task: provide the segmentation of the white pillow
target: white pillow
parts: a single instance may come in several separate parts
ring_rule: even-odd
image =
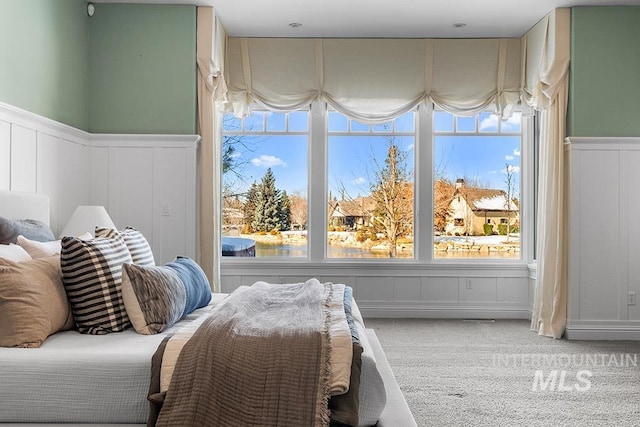
[[[11,244],[7,245],[3,244],[0,244],[0,258],[8,259],[14,262],[19,262],[32,260],[32,258],[28,252],[20,246],[15,244]]]
[[[55,255],[59,255],[61,252],[61,240],[57,240],[46,242],[40,242],[28,239],[21,235],[17,237],[17,244],[27,251],[31,258],[36,259],[48,257]],[[85,241],[93,239],[92,233],[87,232],[77,237],[80,239]]]

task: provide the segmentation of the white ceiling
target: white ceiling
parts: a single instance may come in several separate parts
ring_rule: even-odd
[[[241,37],[352,37],[449,38],[501,37],[519,37],[553,9],[558,7],[589,6],[640,5],[640,0],[314,0],[128,0],[91,0],[95,3],[137,3],[192,4],[213,6],[230,36]],[[288,25],[295,22],[303,25],[293,29]],[[467,24],[459,29],[453,26],[458,23]]]

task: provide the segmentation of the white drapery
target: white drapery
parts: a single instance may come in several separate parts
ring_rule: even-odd
[[[537,276],[531,327],[538,334],[560,339],[564,333],[567,317],[566,246],[564,187],[564,141],[566,134],[566,118],[569,78],[568,73],[570,54],[570,9],[557,9],[533,27],[523,38],[523,63],[524,76],[523,99],[536,109],[541,110],[539,177],[538,183],[537,246]]]
[[[457,114],[470,115],[489,109],[500,114],[509,114],[511,107],[519,102],[521,85],[521,39],[299,39],[229,38],[227,46],[226,72],[229,89],[229,103],[225,109],[239,117],[250,113],[251,104],[256,103],[272,110],[289,110],[305,108],[317,99],[325,101],[333,108],[353,118],[367,122],[385,122],[400,115],[427,100],[444,109]]]
[[[198,161],[199,192],[198,203],[198,261],[208,278],[214,292],[220,292],[220,265],[221,243],[218,237],[220,226],[220,187],[221,117],[219,106],[226,101],[226,85],[224,77],[224,55],[226,39],[226,33],[211,7],[197,7],[197,52],[198,132],[201,137]]]

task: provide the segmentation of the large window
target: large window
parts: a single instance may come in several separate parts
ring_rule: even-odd
[[[521,246],[520,231],[521,226],[520,215],[521,197],[520,182],[522,143],[521,113],[515,113],[506,121],[500,120],[495,114],[485,113],[470,117],[459,117],[443,111],[435,111],[433,120],[434,146],[433,194],[434,216],[434,258],[519,258]]]
[[[524,125],[522,113],[515,113],[505,121],[488,112],[469,117],[459,117],[443,111],[412,110],[387,123],[367,124],[326,108],[315,110],[320,104],[314,104],[310,111],[274,112],[256,111],[244,120],[225,115],[223,130],[223,216],[222,220],[223,252],[226,240],[246,239],[255,242],[255,257],[284,260],[294,258],[313,261],[340,260],[429,263],[444,259],[521,259],[530,235],[522,232],[526,225],[524,208],[530,205],[531,192],[523,184],[523,153],[528,153],[525,142],[529,127]]]
[[[414,188],[413,180],[415,133],[415,112],[409,112],[388,123],[370,125],[351,120],[341,113],[330,111],[328,117],[328,184],[329,188],[327,258],[413,258]]]
[[[222,167],[223,171],[222,187],[222,219],[223,253],[233,255],[234,249],[241,253],[246,247],[246,239],[255,241],[255,254],[259,257],[307,257],[307,195],[309,123],[309,112],[303,111],[286,113],[272,112],[256,112],[243,119],[237,119],[231,115],[224,115],[223,126]],[[228,244],[229,250],[224,251]]]

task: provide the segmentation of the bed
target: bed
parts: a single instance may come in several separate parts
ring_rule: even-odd
[[[178,337],[184,331],[191,329],[212,312],[216,312],[229,305],[230,298],[225,294],[212,294],[209,303],[194,310],[161,332],[150,335],[139,334],[133,327],[120,332],[101,335],[83,334],[74,329],[57,332],[45,339],[38,348],[0,348],[0,425],[36,426],[53,423],[60,425],[99,425],[122,426],[145,425],[151,411],[148,399],[153,355],[168,337]],[[357,332],[363,352],[359,394],[359,425],[393,426],[408,427],[416,425],[385,357],[374,331],[366,329],[357,305],[353,300],[350,324]],[[0,191],[0,217],[35,219],[49,224],[49,201],[45,195]]]

